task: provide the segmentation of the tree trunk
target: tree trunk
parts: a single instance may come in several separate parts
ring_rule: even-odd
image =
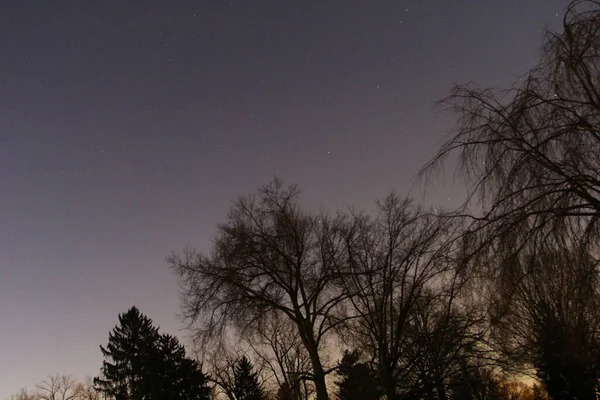
[[[306,348],[310,356],[313,372],[313,376],[315,387],[317,400],[329,400],[325,378],[325,374],[316,348],[316,344],[311,344]]]
[[[329,400],[327,388],[325,379],[325,375],[318,351],[318,346],[312,335],[312,330],[309,332],[301,332],[301,338],[310,357],[312,369],[313,369],[313,380],[316,392],[316,400]]]
[[[318,369],[313,367],[314,382],[316,391],[316,400],[329,400],[325,378],[325,374],[319,361],[319,365]]]
[[[437,380],[436,385],[436,389],[438,400],[447,400],[447,395],[445,386],[442,380]]]
[[[383,385],[383,389],[387,400],[396,400],[397,396],[396,389],[396,381],[394,377],[394,373],[392,369],[388,365],[380,363],[380,372],[379,370],[380,380]]]

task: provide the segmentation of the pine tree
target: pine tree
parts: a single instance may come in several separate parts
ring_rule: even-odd
[[[102,369],[102,377],[93,379],[97,389],[108,397],[117,400],[207,400],[210,396],[210,390],[207,385],[208,378],[201,371],[197,363],[186,356],[184,348],[174,336],[159,334],[158,329],[152,325],[152,320],[140,313],[137,308],[133,307],[125,313],[119,315],[119,323],[109,335],[109,342],[106,348],[100,347],[105,358]]]
[[[243,356],[238,362],[234,370],[234,393],[237,400],[264,400],[264,394],[258,378],[258,374],[253,371],[253,366],[247,357]]]
[[[152,320],[142,314],[136,307],[132,307],[126,312],[119,315],[119,323],[109,335],[109,341],[106,347],[100,346],[104,359],[101,371],[102,377],[93,379],[97,389],[109,397],[126,400],[142,400],[146,398],[145,394],[149,391],[149,387],[156,377],[148,370],[149,358],[158,340],[158,329],[152,325]]]
[[[161,373],[159,380],[160,384],[157,399],[166,400],[202,400],[210,398],[210,389],[207,385],[208,377],[202,373],[200,367],[197,362],[191,359],[186,356],[184,347],[180,344],[177,338],[168,334],[164,334],[159,337],[157,356],[158,354],[157,367]]]
[[[338,374],[341,379],[336,382],[338,389],[338,398],[341,400],[359,400],[378,399],[380,393],[375,375],[371,369],[367,364],[358,362],[360,358],[357,352],[350,352],[346,351],[338,365]]]

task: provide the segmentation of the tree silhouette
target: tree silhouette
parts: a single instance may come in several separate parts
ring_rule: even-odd
[[[108,396],[129,400],[143,400],[152,387],[158,380],[158,370],[148,369],[159,338],[158,329],[152,325],[152,320],[141,313],[136,307],[132,307],[126,312],[119,315],[119,323],[109,335],[109,341],[106,347],[100,346],[104,359],[102,369],[102,377],[95,378],[94,382],[99,391]]]
[[[543,236],[549,230],[572,228],[583,229],[590,238],[599,234],[600,198],[600,79],[600,2],[576,0],[570,3],[564,16],[562,33],[547,32],[540,61],[531,71],[508,90],[481,89],[472,85],[457,86],[441,104],[455,113],[458,119],[458,126],[436,156],[422,171],[424,177],[437,170],[449,154],[459,153],[458,171],[465,177],[469,191],[468,204],[483,211],[476,215],[472,231],[482,233],[473,250],[506,241],[505,248],[515,251],[536,232]],[[525,233],[513,237],[518,230]]]
[[[69,375],[57,375],[53,376],[50,376],[45,380],[35,386],[36,390],[35,397],[39,400],[72,400],[77,398],[76,383],[75,379]]]
[[[464,210],[474,221],[464,236],[464,247],[472,257],[469,266],[479,269],[496,292],[490,300],[493,307],[492,335],[500,353],[513,363],[514,368],[533,369],[552,399],[595,399],[598,382],[598,240],[600,236],[600,20],[600,1],[575,0],[566,8],[562,33],[548,32],[545,38],[539,62],[529,73],[507,90],[482,89],[473,85],[458,85],[442,103],[458,116],[458,125],[435,157],[422,171],[424,176],[438,168],[450,153],[458,152],[458,170],[465,178],[469,191]]]
[[[259,381],[258,375],[249,359],[244,355],[237,363],[234,370],[234,393],[237,400],[263,400],[264,396],[262,388]]]
[[[416,302],[414,309],[411,314],[406,335],[407,342],[404,348],[404,352],[409,360],[413,360],[411,364],[411,373],[407,375],[405,385],[412,384],[408,392],[419,393],[427,398],[436,398],[440,400],[446,400],[453,397],[451,387],[456,376],[460,376],[474,378],[486,370],[480,366],[478,358],[486,352],[482,348],[481,342],[487,329],[483,316],[473,310],[462,309],[458,307],[459,303],[446,293],[428,289]],[[468,383],[472,389],[484,382],[478,382],[471,379]]]
[[[336,383],[339,389],[337,393],[339,400],[363,400],[378,399],[381,393],[376,375],[368,364],[360,362],[360,357],[358,351],[346,351],[343,355],[338,365],[337,373],[340,379]]]
[[[153,354],[157,356],[156,363],[156,367],[159,371],[160,381],[157,399],[184,400],[207,400],[210,396],[210,389],[207,385],[208,381],[208,377],[203,374],[197,362],[186,356],[185,350],[176,337],[166,334],[159,336],[158,347],[158,351]]]
[[[197,338],[206,343],[222,337],[229,327],[245,332],[250,339],[252,330],[261,326],[270,313],[275,312],[292,323],[309,355],[312,369],[310,378],[314,383],[318,400],[329,399],[325,378],[330,371],[324,366],[320,352],[325,338],[341,322],[336,316],[339,307],[345,299],[344,293],[338,289],[336,272],[343,252],[338,220],[310,214],[301,210],[297,203],[298,191],[296,187],[284,188],[281,181],[276,181],[264,186],[254,195],[242,197],[233,205],[226,223],[219,227],[214,247],[209,256],[193,251],[186,251],[181,255],[173,255],[167,259],[171,267],[179,276],[182,286],[182,299],[184,315],[190,322],[195,323]]]
[[[285,385],[285,389],[294,400],[310,398],[310,394],[314,391],[313,384],[306,378],[310,376],[310,358],[293,324],[286,318],[282,318],[276,313],[271,313],[265,323],[258,329],[250,345],[256,355],[266,370],[271,373],[279,388]]]
[[[409,199],[401,199],[394,194],[378,203],[379,209],[375,218],[360,214],[354,215],[349,219],[344,232],[347,261],[340,272],[340,282],[347,293],[350,316],[341,333],[349,338],[357,348],[373,357],[379,380],[388,399],[392,400],[400,397],[401,382],[412,372],[418,357],[409,358],[406,349],[411,318],[419,300],[435,281],[438,287],[443,287],[448,277],[454,276],[453,264],[449,261],[454,250],[451,239],[456,228],[454,222],[449,218],[428,213],[413,205]]]
[[[94,386],[93,377],[87,376],[83,382],[78,382],[75,387],[76,396],[75,399],[78,400],[101,400],[101,396],[100,392],[98,392]]]
[[[494,368],[487,365],[482,365],[476,362],[474,363],[469,360],[462,360],[464,367],[452,376],[449,387],[452,400],[503,400],[500,388],[501,381],[496,377],[498,375]]]
[[[119,323],[109,335],[109,341],[106,347],[100,346],[105,359],[102,368],[102,376],[94,379],[94,383],[98,391],[110,397],[126,400],[205,400],[209,398],[210,390],[207,386],[207,378],[201,371],[197,363],[186,356],[183,346],[172,335],[160,335],[149,318],[141,313],[135,306],[119,316]]]
[[[557,243],[542,243],[535,247],[531,245],[519,256],[505,262],[496,281],[497,296],[494,300],[492,318],[493,338],[499,350],[517,366],[534,369],[538,378],[544,385],[550,397],[557,400],[576,398],[580,400],[595,399],[597,386],[600,375],[600,316],[598,312],[600,302],[598,261],[593,259],[590,255],[571,248],[571,241],[567,247],[560,248]]]

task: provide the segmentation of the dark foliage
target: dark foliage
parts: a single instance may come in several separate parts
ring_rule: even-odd
[[[102,376],[94,379],[95,388],[107,396],[125,400],[204,400],[209,398],[210,390],[207,386],[207,378],[201,371],[196,362],[186,357],[184,348],[175,337],[168,335],[160,335],[157,328],[153,326],[151,319],[141,313],[135,306],[125,313],[119,315],[119,323],[109,335],[109,341],[106,347],[101,346],[103,357]]]
[[[242,356],[235,366],[234,373],[234,389],[233,389],[236,400],[264,400],[264,394],[258,377],[258,373],[254,371],[254,367],[250,361],[246,356]]]
[[[365,400],[378,399],[381,394],[376,375],[367,363],[360,362],[359,352],[354,351],[352,352],[346,351],[343,356],[338,365],[338,370],[339,380],[335,382],[338,387],[338,398],[341,400]]]

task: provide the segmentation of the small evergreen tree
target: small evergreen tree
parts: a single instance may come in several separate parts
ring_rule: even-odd
[[[378,399],[380,394],[376,376],[370,367],[365,363],[359,362],[360,356],[358,352],[354,351],[346,351],[338,365],[338,374],[341,379],[336,382],[338,389],[338,398],[341,400],[359,400]]]
[[[245,356],[243,356],[236,365],[234,371],[234,393],[237,400],[264,400],[264,394],[258,378],[258,374],[254,370],[253,366],[249,359]]]

